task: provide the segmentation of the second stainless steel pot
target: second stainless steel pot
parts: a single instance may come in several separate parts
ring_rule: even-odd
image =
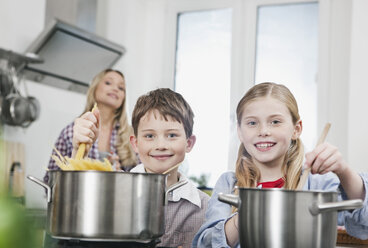
[[[55,238],[68,239],[115,241],[122,240],[151,240],[162,236],[164,232],[164,207],[166,199],[166,175],[156,174],[94,171],[50,171],[50,181],[47,185],[35,177],[27,176],[31,180],[46,188],[48,201],[46,231]],[[181,185],[178,184],[169,191]]]
[[[239,235],[241,247],[261,248],[296,248],[308,248],[312,247],[317,248],[331,248],[336,246],[337,226],[337,210],[344,210],[353,209],[362,207],[362,200],[354,200],[337,202],[338,192],[308,191],[296,191],[276,189],[239,188],[239,195],[219,194],[219,200],[232,205],[238,208],[239,218]]]

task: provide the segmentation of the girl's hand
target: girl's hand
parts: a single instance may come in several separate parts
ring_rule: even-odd
[[[99,133],[99,110],[95,109],[93,113],[91,112],[87,112],[85,113],[80,117],[75,120],[73,128],[73,141],[72,139],[73,146],[73,150],[72,157],[74,157],[77,151],[79,146],[82,142],[86,144],[86,155],[90,149],[97,138]]]
[[[365,190],[362,178],[354,171],[353,171],[343,159],[341,154],[337,148],[328,143],[322,143],[316,147],[312,152],[306,153],[306,157],[305,166],[311,168],[311,174],[324,174],[328,172],[333,172],[339,177],[340,183],[348,197],[348,199],[365,199]]]
[[[236,214],[231,217],[231,218],[227,220],[224,227],[225,231],[226,238],[227,242],[230,247],[235,247],[235,246],[239,241],[239,235],[238,226],[239,228],[238,221],[238,214]]]
[[[325,174],[329,172],[333,172],[339,176],[345,173],[348,168],[348,164],[344,161],[342,156],[337,147],[333,146],[326,142],[319,145],[314,149],[310,152],[305,155],[306,159],[305,161],[305,165],[307,168],[311,167],[311,174]]]

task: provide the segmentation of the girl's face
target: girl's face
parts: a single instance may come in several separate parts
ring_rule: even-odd
[[[249,103],[244,107],[240,124],[237,129],[239,138],[256,165],[272,166],[281,168],[285,155],[290,147],[291,141],[296,139],[300,136],[302,129],[301,121],[299,121],[294,125],[292,121],[292,117],[286,105],[280,101],[272,97],[268,96],[269,97],[260,98]]]
[[[96,89],[95,94],[95,98],[98,105],[103,104],[111,107],[115,109],[119,108],[122,104],[124,100],[125,96],[125,81],[121,76],[121,75],[117,73],[112,71],[105,74],[105,75],[101,80]]]

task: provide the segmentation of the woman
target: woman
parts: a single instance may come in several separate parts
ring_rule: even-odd
[[[130,146],[129,138],[132,132],[131,126],[128,123],[126,111],[126,88],[124,75],[120,71],[111,69],[106,69],[95,76],[87,93],[87,101],[84,113],[90,111],[95,103],[97,103],[99,114],[99,126],[90,127],[99,131],[99,138],[92,144],[93,134],[89,129],[83,130],[78,130],[78,132],[90,135],[92,139],[83,141],[87,146],[87,150],[89,150],[88,157],[94,159],[100,159],[107,158],[119,168],[128,170],[137,164],[137,158],[135,153]],[[73,151],[73,143],[74,123],[79,122],[84,122],[83,118],[77,118],[76,120],[65,127],[61,132],[55,144],[55,148],[60,152],[62,156],[72,157],[76,150]],[[48,167],[49,170],[58,170],[60,169],[51,157]],[[44,181],[48,183],[48,173],[45,174]],[[55,150],[51,154],[56,155]],[[76,143],[74,147],[79,147]]]

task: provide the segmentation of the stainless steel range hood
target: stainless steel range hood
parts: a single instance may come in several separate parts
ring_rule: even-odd
[[[87,91],[90,82],[95,75],[104,69],[112,67],[121,56],[125,53],[125,49],[121,46],[77,27],[71,25],[56,19],[46,27],[46,28],[31,45],[26,52],[37,54],[44,60],[44,64],[29,64],[25,67],[24,72],[27,79],[64,89],[84,93]]]

